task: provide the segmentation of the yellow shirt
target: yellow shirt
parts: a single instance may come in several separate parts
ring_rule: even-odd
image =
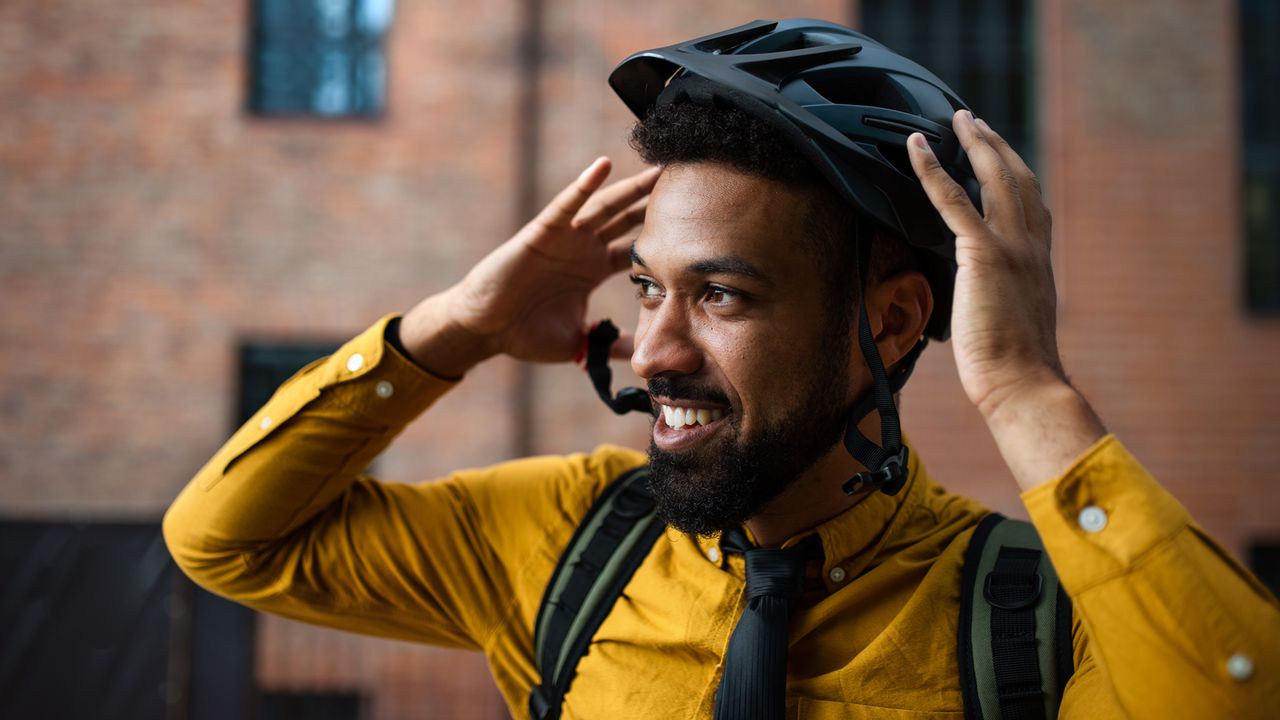
[[[608,482],[645,459],[634,451],[604,445],[589,454],[524,459],[418,484],[385,484],[358,474],[404,427],[452,385],[423,371],[384,342],[385,318],[331,357],[304,368],[227,442],[182,492],[164,518],[165,538],[178,564],[203,587],[258,609],[344,630],[483,651],[514,716],[526,717],[527,694],[536,681],[531,628],[546,584],[579,519]],[[1268,591],[1209,539],[1113,436],[1105,437],[1061,476],[1023,496],[1074,607],[1074,674],[1066,689],[1060,717],[1243,718],[1280,717],[1280,608]],[[967,541],[986,508],[934,485],[913,452],[908,485],[894,498],[878,493],[815,529],[824,547],[823,587],[792,613],[788,715],[802,718],[961,718],[963,708],[956,655],[960,572]],[[669,529],[657,543],[596,635],[565,701],[565,718],[710,718],[728,639],[744,607],[742,558],[718,552],[718,539],[696,540]]]

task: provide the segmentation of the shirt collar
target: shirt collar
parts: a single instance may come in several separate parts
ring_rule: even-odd
[[[908,459],[908,478],[902,489],[892,497],[876,490],[851,508],[817,526],[788,539],[782,547],[792,546],[807,536],[816,533],[821,539],[825,559],[821,576],[829,591],[834,591],[862,573],[876,558],[887,541],[897,533],[912,507],[919,503],[931,481],[917,454],[909,448]],[[720,545],[720,534],[710,536],[699,536],[694,539],[704,557],[720,562],[725,554]],[[744,527],[748,537],[755,542],[748,528]],[[831,572],[839,566],[840,573]]]

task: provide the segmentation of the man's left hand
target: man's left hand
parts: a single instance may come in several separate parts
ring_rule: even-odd
[[[957,272],[951,324],[952,342],[960,379],[966,393],[985,418],[1009,466],[1025,490],[1051,478],[1106,431],[1085,401],[1068,383],[1058,353],[1056,334],[1056,293],[1051,264],[1051,220],[1036,177],[1008,143],[983,122],[964,109],[955,114],[952,124],[980,183],[983,214],[979,213],[962,188],[947,174],[919,133],[908,139],[910,160],[929,198],[956,236]]]

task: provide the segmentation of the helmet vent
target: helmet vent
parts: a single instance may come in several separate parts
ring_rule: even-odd
[[[942,141],[942,137],[934,130],[904,122],[889,119],[870,116],[865,116],[862,122],[871,127],[907,135],[916,132],[922,133],[931,142],[938,143]]]
[[[814,90],[829,102],[834,104],[879,107],[911,113],[913,109],[908,101],[902,95],[898,86],[888,81],[884,73],[860,73],[856,76],[846,71],[842,76],[819,73],[809,73],[802,79]]]

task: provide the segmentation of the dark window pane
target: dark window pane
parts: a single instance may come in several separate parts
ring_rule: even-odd
[[[253,342],[242,345],[240,353],[240,393],[235,426],[242,425],[263,405],[269,400],[279,386],[310,362],[332,354],[340,347],[340,343],[309,342],[301,343],[260,343]]]
[[[862,29],[869,35],[934,72],[974,110],[1005,137],[1030,165],[1035,168],[1034,97],[1030,83],[1034,76],[1033,53],[1033,0],[862,0]]]
[[[337,117],[366,117],[379,115],[385,106],[385,39],[394,9],[394,0],[256,0],[252,14],[250,106],[255,113],[266,115]]]
[[[1250,567],[1257,576],[1276,596],[1280,596],[1280,543],[1257,543],[1252,546],[1249,555]]]
[[[1243,150],[1244,172],[1242,195],[1245,232],[1245,281],[1247,306],[1253,310],[1280,310],[1280,208],[1280,92],[1275,91],[1280,81],[1280,43],[1275,42],[1280,35],[1280,4],[1267,0],[1240,0]]]

